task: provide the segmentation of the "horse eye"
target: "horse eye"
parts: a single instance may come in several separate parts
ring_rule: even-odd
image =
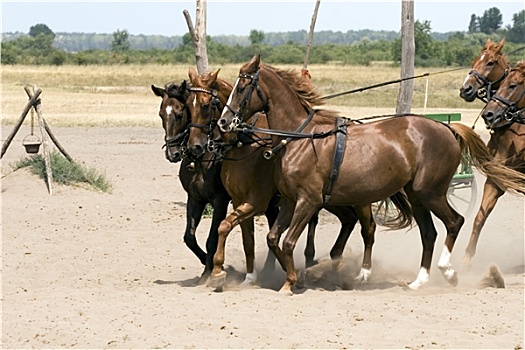
[[[509,89],[514,89],[518,86],[517,85],[516,83],[512,83],[509,85]]]
[[[494,65],[494,61],[489,61],[487,64],[487,66],[493,66]]]
[[[181,112],[178,113],[177,112],[175,116],[176,120],[181,120],[183,116],[183,113]]]
[[[208,103],[201,105],[201,107],[202,109],[207,110],[209,107],[209,103]]]
[[[237,93],[242,93],[245,89],[245,87],[239,86],[237,89]]]

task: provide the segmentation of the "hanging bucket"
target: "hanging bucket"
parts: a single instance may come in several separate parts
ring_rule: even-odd
[[[41,141],[36,135],[30,135],[32,134],[28,135],[24,138],[22,143],[25,148],[27,153],[32,154],[38,153],[40,146],[42,142]]]

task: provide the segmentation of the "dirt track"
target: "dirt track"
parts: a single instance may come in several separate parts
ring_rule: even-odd
[[[443,227],[438,225],[439,233],[430,285],[419,292],[406,292],[397,283],[414,278],[418,270],[421,246],[417,231],[376,232],[372,281],[347,292],[336,288],[329,273],[322,275],[324,263],[307,275],[307,288],[292,297],[285,297],[276,292],[285,278],[281,270],[263,281],[259,287],[242,289],[236,284],[243,277],[244,261],[239,231],[234,231],[228,241],[226,262],[229,273],[228,286],[222,294],[203,286],[193,286],[202,268],[183,242],[186,197],[178,180],[178,166],[165,161],[161,148],[163,132],[160,128],[52,128],[74,158],[105,171],[115,187],[112,194],[103,194],[82,188],[58,187],[56,196],[48,195],[43,181],[23,170],[8,174],[2,179],[3,348],[308,348],[506,348],[523,347],[524,323],[524,198],[507,194],[500,200],[483,231],[472,267],[468,271],[460,265],[473,217],[468,218],[457,243],[452,262],[459,270],[460,284],[455,288],[449,287],[435,267],[444,242]],[[333,217],[323,213],[317,233],[317,259],[325,260],[339,227]],[[478,284],[492,263],[497,264],[505,277],[507,289],[479,289]],[[356,228],[345,253],[350,279],[362,252],[361,240]],[[264,219],[258,219],[256,238],[258,267],[266,256]],[[3,159],[4,174],[9,164],[24,155],[19,134]],[[205,218],[198,230],[198,241],[204,244],[209,220]],[[302,261],[304,243],[302,239],[296,250],[297,261]],[[483,178],[478,176],[479,202]],[[3,129],[3,140],[12,128]]]

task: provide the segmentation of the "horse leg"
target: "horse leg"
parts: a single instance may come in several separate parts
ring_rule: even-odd
[[[451,253],[460,230],[464,223],[464,218],[451,207],[447,200],[446,196],[440,196],[442,197],[431,198],[428,200],[427,205],[430,209],[444,224],[447,230],[447,234],[443,251],[438,263],[438,267],[444,277],[452,286],[456,286],[458,282],[457,272],[452,267],[450,261]]]
[[[254,235],[254,221],[252,216],[250,219],[242,221],[240,224],[242,233],[242,237],[243,245],[246,261],[246,275],[245,279],[241,285],[247,285],[254,284],[257,280],[257,275],[254,266],[255,257],[254,248],[255,244]]]
[[[272,198],[269,204],[265,213],[268,223],[268,227],[271,229],[276,221],[277,217],[279,213],[279,201],[280,195],[276,194]],[[271,271],[275,270],[275,264],[276,258],[272,251],[269,248],[263,270],[266,271]]]
[[[474,221],[471,235],[465,253],[463,260],[464,263],[469,264],[476,252],[476,248],[480,233],[488,217],[494,208],[498,200],[505,192],[498,187],[494,182],[487,178],[484,186],[482,199],[480,207]]]
[[[371,205],[364,206],[357,206],[355,207],[358,219],[361,225],[361,234],[363,239],[364,247],[364,251],[362,265],[361,269],[358,275],[355,279],[356,282],[361,283],[366,283],[368,279],[371,274],[372,260],[372,248],[375,241],[375,236],[376,224],[373,218],[372,212]]]
[[[211,270],[207,270],[206,262],[207,254],[202,250],[198,244],[195,233],[198,226],[200,222],[206,203],[198,202],[200,203],[195,202],[189,195],[186,208],[186,227],[184,237],[184,241],[188,248],[197,256],[200,261],[205,267],[203,272],[201,276],[198,281],[199,284],[203,283],[208,276]]]
[[[315,231],[318,224],[319,212],[316,212],[309,221],[308,226],[307,240],[305,249],[304,253],[305,257],[305,267],[308,268],[313,266],[318,263],[314,260],[315,254]]]
[[[281,199],[281,207],[278,215],[274,224],[267,235],[267,244],[269,248],[272,252],[280,264],[284,271],[286,269],[284,259],[282,251],[279,246],[279,242],[282,234],[290,225],[293,213],[293,208],[295,207],[291,203],[284,199]],[[270,269],[265,265],[263,271],[270,271]]]
[[[424,196],[415,195],[412,189],[407,186],[406,185],[405,190],[412,207],[415,220],[419,228],[423,249],[420,268],[417,278],[412,282],[407,285],[407,288],[414,290],[418,289],[422,286],[427,284],[429,280],[429,275],[434,247],[435,241],[437,237],[437,232],[433,223],[430,210],[426,206],[421,203],[420,198]]]
[[[214,259],[218,249],[219,239],[219,230],[220,226],[226,215],[229,202],[229,196],[219,196],[213,200],[213,212],[212,221],[208,238],[206,244],[207,249],[207,253],[206,265],[213,277],[214,272],[215,268]],[[220,267],[222,270],[222,263]]]
[[[281,293],[292,294],[292,287],[297,282],[298,278],[294,262],[293,253],[296,243],[311,217],[319,210],[319,207],[311,204],[303,198],[300,198],[295,207],[289,229],[285,237],[283,242],[282,255],[286,273],[287,274],[286,281],[280,290]]]

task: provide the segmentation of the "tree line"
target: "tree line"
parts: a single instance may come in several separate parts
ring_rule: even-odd
[[[20,34],[4,34],[1,46],[1,64],[50,64],[54,65],[71,64],[75,65],[104,64],[145,64],[149,63],[166,64],[191,64],[195,63],[193,44],[189,34],[179,37],[131,35],[125,30],[118,30],[112,34],[102,34],[68,33],[55,34],[46,24],[38,24],[31,27],[28,35]],[[484,12],[482,16],[472,15],[468,32],[433,33],[430,21],[415,21],[416,66],[448,66],[453,65],[468,66],[487,39],[498,40],[506,36],[507,44],[505,48],[512,63],[523,57],[522,52],[514,52],[525,44],[525,9],[514,15],[512,25],[502,28],[501,12],[495,7]],[[329,62],[338,62],[345,64],[367,65],[375,61],[389,61],[397,64],[401,58],[401,40],[397,32],[385,31],[359,30],[345,32],[321,31],[315,33],[310,62],[312,64],[321,64]],[[301,64],[305,56],[308,33],[304,30],[282,33],[266,33],[252,28],[248,36],[225,36],[207,37],[207,47],[209,60],[215,64],[240,63],[247,61],[256,53],[260,53],[266,62],[273,64]]]

